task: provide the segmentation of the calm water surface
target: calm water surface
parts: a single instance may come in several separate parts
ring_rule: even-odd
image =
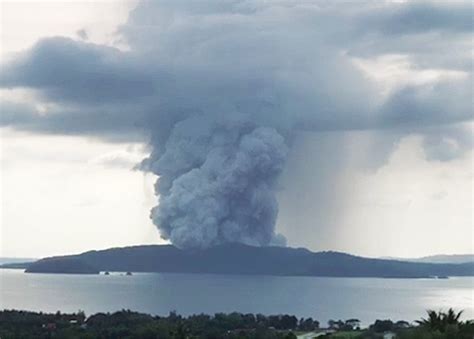
[[[19,309],[50,312],[60,311],[71,312],[82,310],[89,314],[101,311],[111,311],[127,309],[154,314],[165,315],[174,310],[183,315],[198,313],[230,312],[234,311],[269,314],[287,313],[317,319],[323,323],[330,319],[346,319],[357,316],[366,325],[377,319],[407,320],[412,321],[424,315],[426,309],[444,309],[450,307],[465,310],[464,318],[474,319],[474,278],[452,278],[445,280],[423,279],[334,278],[304,277],[291,277],[150,273],[127,276],[118,274],[104,275],[81,275],[27,274],[20,270],[0,270],[0,309]]]

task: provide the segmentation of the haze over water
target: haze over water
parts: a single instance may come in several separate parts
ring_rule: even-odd
[[[124,309],[160,315],[166,315],[173,310],[183,315],[203,313],[230,312],[273,314],[293,314],[299,317],[312,317],[324,324],[330,319],[340,319],[359,318],[364,326],[378,319],[385,319],[413,321],[424,316],[427,309],[446,309],[450,307],[464,311],[463,318],[474,319],[474,278],[426,279],[333,278],[313,277],[291,277],[153,273],[128,276],[113,274],[109,276],[99,275],[26,274],[19,270],[0,270],[0,309],[19,309],[49,312],[75,312],[82,309],[88,315],[98,312],[111,312]]]

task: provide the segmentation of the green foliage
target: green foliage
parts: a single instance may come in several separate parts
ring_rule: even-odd
[[[394,323],[390,320],[376,320],[374,324],[370,326],[370,329],[375,332],[377,333],[381,333],[394,330]]]
[[[457,313],[451,308],[446,312],[438,312],[431,310],[427,310],[428,318],[423,318],[416,322],[422,326],[428,328],[434,331],[439,331],[443,333],[447,330],[448,327],[458,326],[460,323],[460,318],[463,311],[457,312]]]
[[[403,322],[398,322],[394,324],[389,320],[382,321],[378,320],[370,328],[372,333],[368,334],[367,338],[370,338],[370,335],[376,335],[376,333],[382,333],[385,331],[393,331],[397,333],[397,338],[404,339],[472,339],[474,336],[474,323],[470,321],[461,322],[460,318],[463,311],[456,312],[451,308],[446,312],[437,312],[431,310],[427,311],[428,317],[415,322],[420,326],[413,328],[404,328],[396,325],[401,325]]]
[[[330,336],[331,339],[360,339],[364,338],[364,333],[359,331],[340,331],[342,332],[338,332]]]
[[[71,314],[58,313],[52,314],[8,310],[0,312],[0,338],[5,339],[44,339],[49,338],[116,339],[193,339],[197,338],[212,339],[296,339],[295,331],[307,332],[317,330],[320,323],[310,318],[299,319],[290,315],[272,315],[232,313],[218,313],[213,316],[200,314],[183,317],[172,311],[167,317],[154,316],[125,310],[113,313],[97,313],[87,318],[82,311]],[[367,330],[355,330],[351,327],[358,327],[358,319],[330,321],[334,328],[339,327],[336,333],[330,335],[329,338],[348,339],[346,338],[375,339],[383,338],[383,332],[394,331],[399,339],[470,339],[474,337],[474,322],[460,320],[461,311],[457,313],[450,309],[446,313],[429,311],[427,318],[419,321],[419,326],[407,328],[408,323],[402,321],[378,320]]]
[[[146,338],[180,339],[203,338],[236,338],[243,339],[261,338],[265,339],[278,338],[292,339],[297,337],[290,331],[298,329],[298,318],[288,315],[280,315],[270,316],[236,313],[227,314],[219,313],[212,316],[202,314],[194,315],[184,318],[172,312],[166,317],[160,317],[125,310],[114,313],[97,313],[86,319],[83,311],[75,314],[48,314],[19,311],[0,311],[0,338],[4,339],[15,338],[69,338],[97,338],[110,339],[121,338],[125,339]],[[318,323],[310,320],[303,319],[304,324],[313,326]]]

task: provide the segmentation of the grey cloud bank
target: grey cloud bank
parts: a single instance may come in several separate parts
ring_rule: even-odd
[[[113,48],[75,41],[67,38],[56,37],[42,40],[37,43],[28,52],[9,64],[2,72],[1,84],[5,87],[24,87],[41,89],[46,97],[52,100],[62,102],[95,103],[127,100],[152,94],[151,82],[146,71],[130,61],[125,54]]]
[[[43,39],[12,62],[1,67],[0,86],[4,88],[28,88],[34,92],[38,101],[50,104],[48,112],[38,114],[35,105],[2,101],[1,125],[34,132],[90,135],[110,140],[150,140],[151,154],[140,166],[160,176],[155,186],[159,202],[150,215],[164,238],[183,248],[206,247],[227,242],[239,242],[258,245],[284,244],[283,236],[276,234],[278,179],[284,168],[295,137],[301,131],[317,131],[363,129],[381,130],[369,162],[380,164],[387,158],[397,140],[411,134],[422,134],[427,160],[448,161],[462,155],[473,146],[462,123],[472,119],[472,74],[465,57],[471,53],[466,43],[472,35],[467,25],[466,4],[441,5],[430,3],[338,5],[322,2],[296,4],[292,2],[227,1],[185,2],[140,2],[118,33],[130,47],[129,51],[58,37]],[[464,75],[455,79],[441,79],[434,83],[399,88],[383,101],[377,87],[352,61],[351,57],[372,58],[388,53],[408,54],[415,69],[461,70]],[[389,129],[391,139],[387,141],[383,131]]]

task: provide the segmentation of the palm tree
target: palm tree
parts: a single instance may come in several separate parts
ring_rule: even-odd
[[[443,320],[446,325],[455,325],[460,323],[460,318],[463,312],[463,311],[456,313],[451,307],[446,314],[445,312],[443,315]]]
[[[440,311],[439,313],[433,310],[427,310],[428,318],[423,318],[420,320],[418,320],[415,322],[422,326],[427,327],[433,330],[439,329],[442,325],[442,314]]]
[[[427,310],[428,318],[422,318],[421,320],[415,321],[420,325],[426,327],[432,330],[438,330],[444,332],[447,325],[457,325],[461,324],[460,320],[461,314],[462,316],[463,311],[457,312],[457,313],[450,307],[446,313],[442,312],[437,312],[433,310]]]

